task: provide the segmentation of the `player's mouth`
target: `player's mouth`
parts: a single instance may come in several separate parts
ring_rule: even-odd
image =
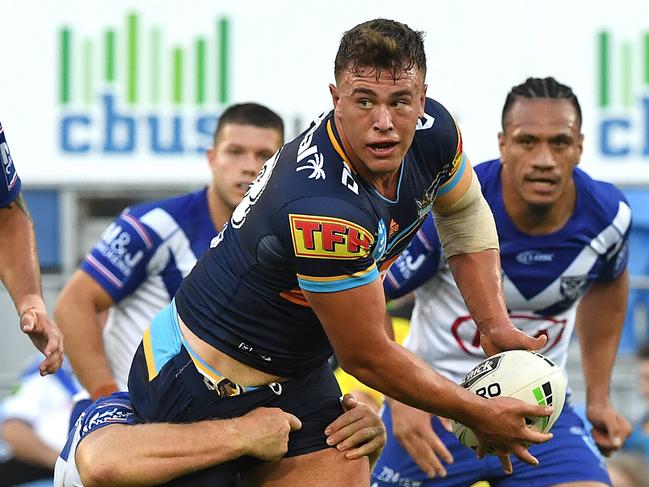
[[[243,195],[247,191],[251,183],[252,182],[242,182],[244,183],[239,183],[235,185],[235,187],[237,191],[242,193]]]
[[[542,193],[548,193],[553,192],[558,184],[558,179],[549,177],[525,177],[525,182],[530,185],[535,192]]]
[[[378,142],[367,144],[369,150],[375,157],[382,158],[388,157],[392,155],[395,151],[398,145],[398,142],[390,141],[381,141],[383,142]]]

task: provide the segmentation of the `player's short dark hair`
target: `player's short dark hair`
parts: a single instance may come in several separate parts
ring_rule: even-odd
[[[639,360],[649,360],[649,341],[648,341],[639,345],[637,349],[636,355]]]
[[[419,68],[425,76],[426,72],[426,59],[423,41],[424,33],[413,30],[405,24],[392,20],[379,18],[362,23],[345,32],[342,37],[334,64],[334,74],[337,81],[343,71],[348,70],[355,74],[363,73],[367,75],[367,67],[378,77],[382,71],[388,71],[394,79],[398,79],[404,70]]]
[[[502,113],[501,122],[503,131],[505,130],[506,118],[516,100],[521,98],[532,99],[536,98],[563,99],[570,101],[575,109],[578,118],[579,128],[581,128],[582,120],[582,115],[580,106],[577,97],[569,86],[559,83],[554,77],[538,78],[530,77],[523,83],[513,87],[507,96]]]
[[[215,131],[213,135],[213,142],[215,146],[219,136],[224,126],[228,124],[251,125],[260,128],[267,128],[272,129],[278,132],[282,141],[284,138],[284,125],[280,116],[269,108],[259,104],[250,102],[230,105],[221,115]]]

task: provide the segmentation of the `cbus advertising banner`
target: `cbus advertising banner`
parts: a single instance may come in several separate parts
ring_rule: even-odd
[[[502,105],[509,89],[529,76],[553,76],[572,87],[580,99],[584,117],[585,150],[581,166],[596,176],[624,184],[649,184],[649,3],[630,0],[607,1],[563,1],[527,2],[500,0],[492,2],[440,0],[434,2],[361,0],[315,3],[281,0],[275,2],[194,0],[182,3],[166,0],[114,0],[110,2],[25,0],[4,3],[0,41],[3,45],[0,84],[0,115],[18,172],[27,185],[131,185],[200,184],[210,177],[204,155],[220,112],[232,102],[255,101],[271,106],[285,119],[288,138],[297,135],[315,116],[331,107],[327,84],[333,82],[333,61],[341,34],[355,24],[375,17],[394,18],[426,32],[428,95],[441,101],[461,123],[468,156],[475,162],[496,157]]]

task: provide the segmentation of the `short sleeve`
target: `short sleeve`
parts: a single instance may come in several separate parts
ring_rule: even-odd
[[[118,302],[133,292],[147,277],[147,265],[161,241],[158,235],[131,213],[127,209],[107,228],[81,264],[81,268],[105,289],[115,302]]]
[[[372,253],[377,239],[374,229],[378,226],[364,211],[348,202],[329,197],[301,198],[285,206],[276,220],[279,224],[278,233],[297,275],[297,280],[301,289],[312,292],[331,292],[342,291],[370,283],[380,276]]]
[[[14,165],[5,136],[4,128],[0,125],[0,159],[2,163],[2,177],[0,177],[0,207],[4,207],[8,205],[18,197],[21,189],[21,182]]]
[[[432,278],[438,270],[442,256],[441,246],[432,215],[429,215],[409,245],[387,271],[384,283],[384,290],[388,299],[396,299],[414,290]]]

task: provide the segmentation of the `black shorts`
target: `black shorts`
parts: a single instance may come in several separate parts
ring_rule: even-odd
[[[161,314],[167,313],[166,318],[156,317],[152,326],[157,336],[164,336],[154,343],[154,352],[149,348],[149,362],[153,354],[157,354],[156,362],[160,367],[155,370],[153,379],[149,380],[151,366],[147,361],[143,342],[138,348],[131,367],[128,384],[130,396],[136,416],[141,422],[163,422],[184,423],[212,419],[221,419],[241,416],[258,407],[277,407],[298,417],[302,423],[302,428],[290,434],[287,457],[304,454],[328,448],[324,428],[342,414],[341,391],[331,369],[327,363],[296,378],[251,390],[235,396],[222,398],[206,384],[204,377],[197,369],[181,340],[179,332],[172,322],[170,310],[164,309]],[[164,333],[159,332],[162,326]]]

